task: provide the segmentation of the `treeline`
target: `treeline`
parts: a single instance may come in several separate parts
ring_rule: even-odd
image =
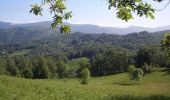
[[[113,74],[118,73],[125,72],[128,70],[128,66],[131,65],[133,65],[137,67],[137,68],[141,68],[147,73],[152,72],[150,71],[154,69],[152,68],[165,68],[170,66],[170,64],[168,58],[168,57],[165,52],[161,51],[159,47],[154,46],[152,47],[143,47],[139,49],[136,53],[129,52],[125,50],[119,49],[115,49],[107,50],[107,51],[102,53],[98,53],[92,60],[92,64],[91,71],[94,76],[112,75]]]
[[[79,58],[77,61],[76,59],[72,61],[65,61],[64,59],[60,59],[53,57],[45,56],[47,57],[39,57],[31,58],[24,56],[19,56],[15,57],[11,57],[5,58],[7,57],[1,57],[0,60],[0,74],[3,74],[7,75],[20,77],[27,78],[36,78],[40,79],[55,78],[63,78],[78,77],[80,76],[80,72],[85,68],[90,66],[89,61],[89,59],[85,58]]]
[[[90,71],[92,76],[99,76],[110,75],[123,72],[127,72],[128,70],[129,65],[133,65],[137,67],[138,68],[142,68],[145,74],[146,73],[150,73],[155,68],[165,67],[169,67],[170,65],[169,61],[167,58],[166,53],[165,53],[159,49],[161,48],[159,48],[155,46],[151,47],[145,47],[141,48],[135,53],[129,51],[125,49],[119,48],[107,48],[107,50],[100,52],[97,53],[93,56],[88,58],[88,57],[84,58],[84,57],[73,59],[65,59],[65,57],[53,56],[49,56],[33,57],[25,56],[5,57],[1,57],[0,62],[0,73],[3,74],[27,78],[38,78],[42,79],[49,78],[64,78],[77,77],[81,77],[81,72],[84,68],[88,68]]]

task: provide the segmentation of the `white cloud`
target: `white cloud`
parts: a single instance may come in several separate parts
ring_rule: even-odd
[[[8,22],[12,24],[21,24],[34,23],[39,22],[37,21],[26,21],[22,20],[24,21],[20,20],[5,20],[1,22]]]

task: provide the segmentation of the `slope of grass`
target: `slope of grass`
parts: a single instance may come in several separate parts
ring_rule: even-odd
[[[9,55],[11,56],[11,57],[23,55],[27,54],[32,50],[28,49],[26,49],[24,50],[16,51]]]
[[[19,78],[4,76],[0,76],[0,100],[147,100],[170,100],[170,75],[169,75],[164,72],[155,72],[150,75],[145,76],[140,84],[141,85],[124,84],[129,82],[128,78],[126,73],[125,73],[109,76],[100,77],[92,78],[90,84],[88,85],[81,85],[79,79],[74,79],[52,80],[40,80],[34,79],[36,80]]]

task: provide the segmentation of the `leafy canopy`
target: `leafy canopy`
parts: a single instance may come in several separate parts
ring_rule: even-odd
[[[115,8],[117,12],[117,14],[116,12],[118,18],[123,20],[125,21],[129,21],[127,20],[133,19],[133,13],[136,14],[141,17],[144,16],[146,16],[148,18],[154,19],[154,15],[155,9],[147,2],[149,1],[143,0],[107,0],[107,1],[109,5],[109,9]],[[64,24],[63,21],[65,21],[71,18],[72,16],[72,12],[68,11],[66,6],[65,5],[66,0],[42,0],[42,3],[40,4],[32,4],[32,9],[31,7],[30,13],[35,13],[33,14],[42,16],[43,6],[48,5],[50,12],[53,16],[53,23],[51,24],[52,28],[57,28],[55,27],[60,26],[60,32],[63,33],[70,33],[70,26]],[[159,2],[164,1],[162,0],[154,0],[152,1]]]
[[[70,26],[66,25],[63,24],[63,21],[66,20],[70,19],[72,16],[71,12],[72,13],[73,12],[68,11],[64,3],[66,1],[64,0],[42,0],[42,3],[40,4],[32,4],[31,7],[32,7],[30,11],[30,13],[35,13],[33,14],[42,16],[43,6],[47,5],[49,7],[50,13],[54,16],[52,17],[53,19],[53,24],[52,22],[51,26],[53,29],[57,27],[59,24],[60,26],[60,32],[63,33],[69,33],[70,31]]]
[[[169,58],[170,56],[170,33],[166,33],[165,36],[165,40],[164,38],[161,42],[162,49],[166,51]]]

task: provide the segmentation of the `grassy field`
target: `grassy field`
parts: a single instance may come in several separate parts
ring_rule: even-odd
[[[165,72],[158,71],[144,77],[140,84],[141,85],[135,85],[130,83],[127,74],[125,73],[109,76],[102,77],[92,78],[90,84],[88,85],[81,85],[79,79],[65,79],[61,80],[57,79],[45,80],[40,80],[34,79],[36,80],[19,78],[4,76],[0,76],[0,100],[170,100],[170,75]]]
[[[11,54],[9,55],[12,57],[22,55],[29,53],[31,51],[28,49],[26,50],[22,50],[14,52]]]

